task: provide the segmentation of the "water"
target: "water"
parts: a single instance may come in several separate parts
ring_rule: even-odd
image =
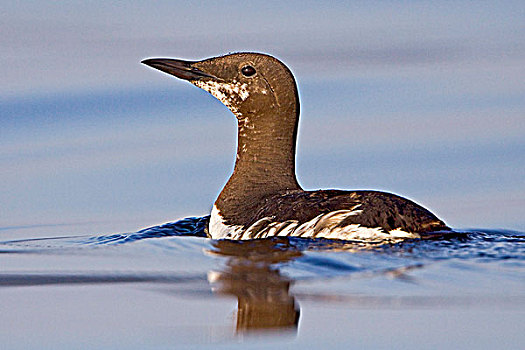
[[[71,346],[145,348],[209,348],[264,347],[269,343],[288,348],[311,348],[332,343],[348,348],[373,347],[383,348],[402,347],[432,348],[448,346],[459,348],[519,348],[523,341],[522,322],[525,310],[525,283],[523,279],[525,260],[525,233],[511,231],[477,230],[461,231],[445,239],[413,240],[392,244],[278,238],[254,241],[215,241],[203,237],[208,217],[191,218],[126,234],[7,240],[0,242],[2,269],[0,276],[2,315],[2,339],[7,348],[67,348]]]
[[[95,5],[80,1],[56,4],[40,1],[6,2],[0,14],[0,309],[0,349],[170,348],[421,349],[449,348],[462,349],[524,348],[524,325],[525,136],[525,10],[523,1],[444,1],[262,2],[220,1],[212,3],[144,2],[123,3],[110,0]],[[411,241],[390,245],[280,239],[257,242],[216,242],[199,236],[218,194],[231,172],[235,155],[235,121],[229,111],[203,91],[139,64],[146,57],[204,58],[233,51],[261,51],[282,59],[295,73],[302,102],[297,153],[297,174],[304,189],[372,189],[397,193],[427,207],[459,234],[439,240]],[[176,223],[157,227],[168,220]]]

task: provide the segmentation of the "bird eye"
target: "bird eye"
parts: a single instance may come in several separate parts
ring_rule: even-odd
[[[247,77],[253,76],[256,72],[255,68],[249,65],[245,65],[241,70],[242,74]]]

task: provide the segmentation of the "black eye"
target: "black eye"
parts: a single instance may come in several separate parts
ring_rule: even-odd
[[[243,75],[248,77],[253,76],[256,72],[255,68],[249,65],[245,65],[241,70],[241,71]]]

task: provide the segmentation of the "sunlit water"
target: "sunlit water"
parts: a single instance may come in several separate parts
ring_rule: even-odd
[[[263,347],[269,340],[288,348],[312,348],[335,341],[349,343],[343,348],[358,348],[362,345],[384,348],[410,346],[425,348],[449,345],[458,348],[518,348],[523,340],[523,317],[525,313],[525,283],[523,279],[525,260],[525,233],[509,231],[475,230],[463,231],[446,238],[430,240],[413,240],[392,244],[280,238],[242,242],[209,240],[204,232],[208,217],[182,219],[176,222],[123,234],[7,240],[0,243],[2,270],[0,277],[1,333],[9,348],[66,348],[81,341],[87,346],[106,346],[130,348],[181,347],[201,347],[228,348],[247,345]]]

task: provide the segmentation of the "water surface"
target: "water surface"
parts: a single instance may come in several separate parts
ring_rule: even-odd
[[[525,284],[523,277],[525,258],[525,233],[513,231],[478,230],[462,231],[444,239],[412,240],[391,244],[279,238],[253,241],[216,241],[203,237],[208,217],[187,219],[130,233],[121,234],[8,240],[0,242],[2,326],[1,336],[8,348],[67,348],[81,344],[88,347],[165,348],[200,348],[263,347],[270,343],[288,348],[314,348],[334,342],[346,348],[374,347],[381,348],[403,347],[432,348],[448,346],[459,348],[519,348],[524,339],[522,322],[525,311]]]
[[[79,1],[55,3],[38,1],[6,2],[0,12],[0,321],[0,347],[9,349],[164,348],[278,348],[477,349],[524,348],[524,327],[525,137],[525,2],[513,0],[489,1],[380,1],[324,2],[300,1],[134,2],[106,1],[95,4]],[[257,51],[275,55],[290,67],[297,79],[301,102],[297,163],[298,180],[305,189],[368,189],[394,192],[423,205],[460,233],[448,239],[377,245],[303,240],[271,240],[256,242],[217,242],[198,236],[206,219],[175,219],[208,215],[212,205],[232,170],[235,154],[235,119],[225,107],[202,90],[139,64],[147,57],[205,58],[234,51]],[[157,227],[168,220],[177,223]]]

